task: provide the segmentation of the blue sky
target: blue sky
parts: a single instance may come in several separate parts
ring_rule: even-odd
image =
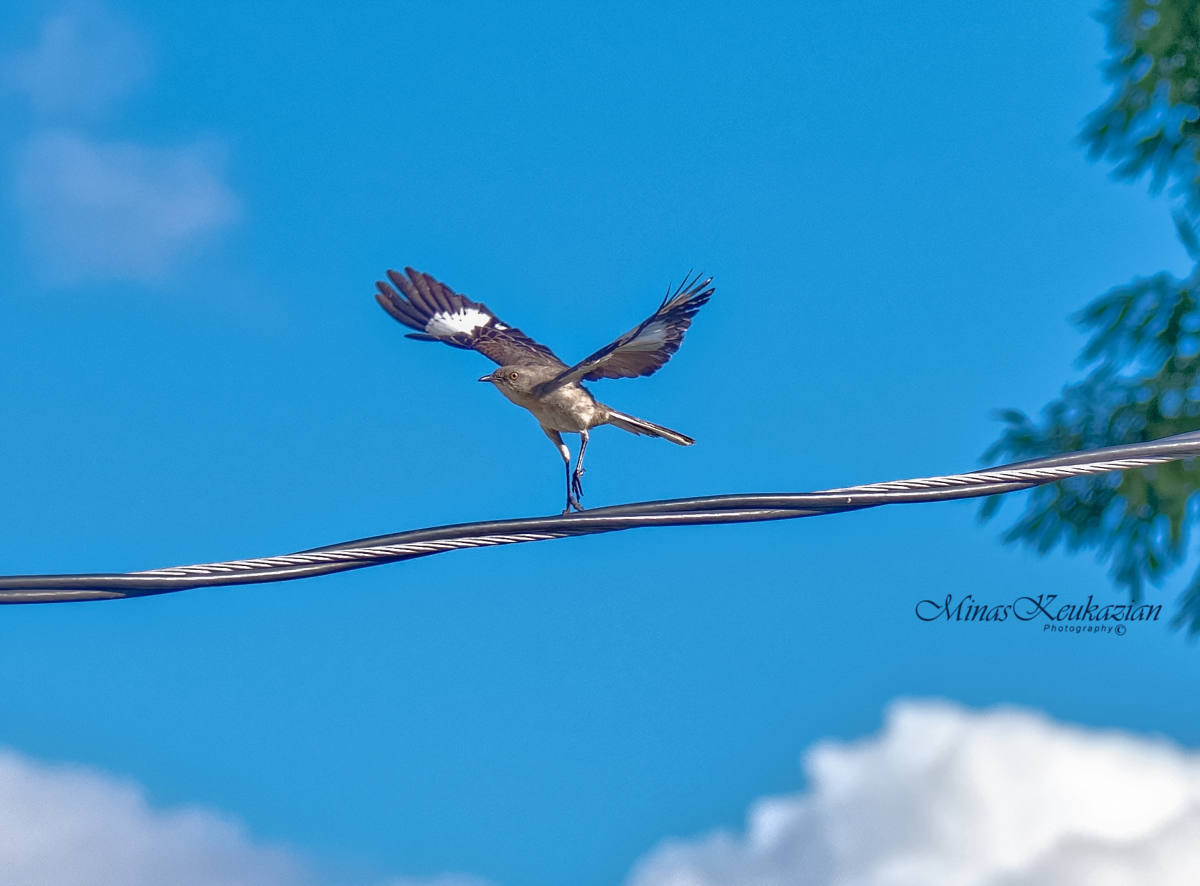
[[[1102,100],[1103,34],[1090,3],[733,5],[699,4],[458,5],[178,4],[130,3],[5,6],[1,23],[0,237],[5,573],[119,571],[283,552],[405,528],[558,510],[561,465],[531,418],[473,380],[491,367],[480,355],[408,341],[371,298],[386,267],[425,269],[569,357],[581,357],[640,320],[691,267],[714,275],[717,289],[670,365],[650,379],[597,383],[599,398],[697,438],[689,450],[603,428],[591,438],[585,505],[718,492],[805,490],[971,469],[997,434],[996,408],[1036,409],[1072,377],[1080,339],[1067,317],[1096,295],[1137,275],[1186,267],[1165,204],[1089,163],[1075,140],[1081,118]],[[966,501],[754,526],[645,531],[447,555],[292,584],[197,591],[134,602],[6,608],[0,614],[0,815],[12,833],[37,797],[152,846],[174,882],[326,883],[634,884],[771,882],[744,827],[765,796],[792,797],[781,809],[864,809],[881,866],[905,856],[913,796],[868,787],[926,777],[921,751],[941,736],[990,773],[1037,748],[1081,748],[1115,773],[1144,763],[1172,784],[1195,785],[1200,726],[1190,707],[1196,649],[1164,624],[1138,626],[1122,639],[1047,636],[1031,625],[924,625],[912,615],[917,600],[953,593],[1001,603],[1023,592],[1119,599],[1092,559],[1006,548]],[[1015,810],[1056,809],[1033,778],[984,779]],[[806,872],[831,842],[800,827],[772,831]],[[976,883],[1003,869],[1070,883],[1060,868],[1011,867],[1002,850],[972,854]],[[1110,838],[1065,812],[1038,832],[1048,845]],[[931,860],[918,882],[952,881],[944,862],[960,838],[921,843]],[[1162,825],[1200,823],[1200,788],[1161,811]],[[68,876],[34,853],[22,883],[106,882]],[[920,802],[970,797],[969,765]],[[1024,842],[980,816],[973,835],[1000,848]],[[846,882],[851,870],[831,860],[823,882]],[[1170,612],[1179,587],[1153,592]]]

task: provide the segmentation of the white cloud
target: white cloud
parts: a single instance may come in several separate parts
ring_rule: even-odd
[[[97,3],[84,3],[46,19],[35,47],[0,58],[0,79],[7,88],[26,97],[34,113],[32,126],[25,133],[15,132],[11,189],[18,209],[21,232],[44,279],[57,284],[108,278],[156,283],[179,269],[240,216],[240,201],[226,180],[223,148],[217,139],[164,146],[95,137],[85,127],[110,111],[150,75],[149,50],[141,34]]]
[[[744,834],[721,833],[665,843],[636,865],[626,886],[1145,886],[1192,886],[1200,869],[1200,752],[1182,750],[1162,740],[1062,725],[1037,714],[1007,709],[973,712],[942,702],[901,702],[893,705],[881,734],[855,743],[820,742],[804,757],[811,787],[799,794],[762,799],[752,807]],[[218,812],[197,808],[155,809],[136,785],[79,767],[49,765],[0,749],[0,886],[218,886],[346,886],[347,877],[334,877],[296,849],[259,843],[235,822]],[[378,879],[373,886],[487,886],[484,880],[449,873],[439,877]]]
[[[45,272],[43,276],[60,283],[91,277],[156,281],[167,275],[182,259],[186,259],[216,233],[239,216],[239,200],[223,179],[222,153],[216,145],[200,143],[181,147],[151,147],[132,142],[103,142],[68,132],[39,134],[28,141],[19,159],[16,177],[17,200],[26,223],[26,235]]]
[[[97,117],[109,111],[148,77],[150,70],[149,52],[145,42],[135,29],[98,4],[82,4],[50,17],[43,23],[39,41],[33,48],[11,54],[0,63],[3,83],[11,90],[25,95],[36,114],[52,117]]]
[[[254,842],[237,823],[217,813],[201,809],[158,810],[150,807],[138,786],[78,767],[45,765],[9,751],[0,751],[0,886],[213,886],[316,886],[332,882],[296,851]],[[449,875],[430,879],[393,879],[378,886],[482,886],[483,880]]]
[[[810,789],[794,795],[763,799],[750,809],[745,834],[716,833],[694,839],[667,842],[640,861],[628,880],[628,886],[867,886],[1109,886],[1189,886],[1200,869],[1200,752],[1187,752],[1160,740],[1062,725],[1034,713],[1011,710],[971,712],[944,702],[899,702],[892,707],[881,735],[851,744],[823,742],[805,754]]]

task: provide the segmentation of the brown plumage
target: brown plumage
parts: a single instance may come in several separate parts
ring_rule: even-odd
[[[478,381],[493,383],[508,399],[530,411],[559,450],[567,471],[567,510],[581,507],[583,462],[590,428],[607,423],[632,433],[660,437],[685,446],[695,442],[684,434],[618,411],[597,401],[580,381],[607,378],[628,378],[649,375],[661,368],[677,350],[695,314],[714,293],[710,279],[698,275],[668,293],[656,311],[643,322],[571,367],[545,346],[503,322],[487,306],[466,298],[428,275],[406,267],[404,274],[388,270],[389,282],[378,281],[376,300],[394,319],[417,331],[406,336],[422,341],[439,341],[457,348],[477,350],[501,367]],[[575,471],[571,472],[570,455],[560,432],[580,433],[581,445]]]

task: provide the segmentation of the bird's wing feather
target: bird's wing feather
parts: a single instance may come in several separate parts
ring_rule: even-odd
[[[606,378],[628,378],[649,375],[661,368],[677,350],[695,314],[713,296],[712,277],[704,278],[699,274],[690,280],[686,280],[671,294],[670,289],[659,308],[642,323],[541,386],[540,394],[573,382]]]
[[[476,350],[500,365],[523,362],[534,362],[565,367],[564,363],[547,347],[531,339],[519,330],[502,322],[483,304],[469,300],[430,276],[406,267],[404,274],[391,270],[386,271],[390,282],[378,281],[376,301],[397,321],[417,331],[406,336],[425,341],[439,341],[457,348]]]

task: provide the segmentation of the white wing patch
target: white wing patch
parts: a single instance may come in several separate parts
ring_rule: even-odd
[[[628,349],[642,351],[654,351],[666,342],[667,325],[661,320],[650,324],[633,339],[622,346],[619,350]]]
[[[426,325],[425,330],[428,334],[440,337],[446,337],[461,333],[469,333],[478,327],[485,326],[494,319],[491,315],[474,308],[462,307],[458,311],[451,313],[444,311],[433,314]]]

